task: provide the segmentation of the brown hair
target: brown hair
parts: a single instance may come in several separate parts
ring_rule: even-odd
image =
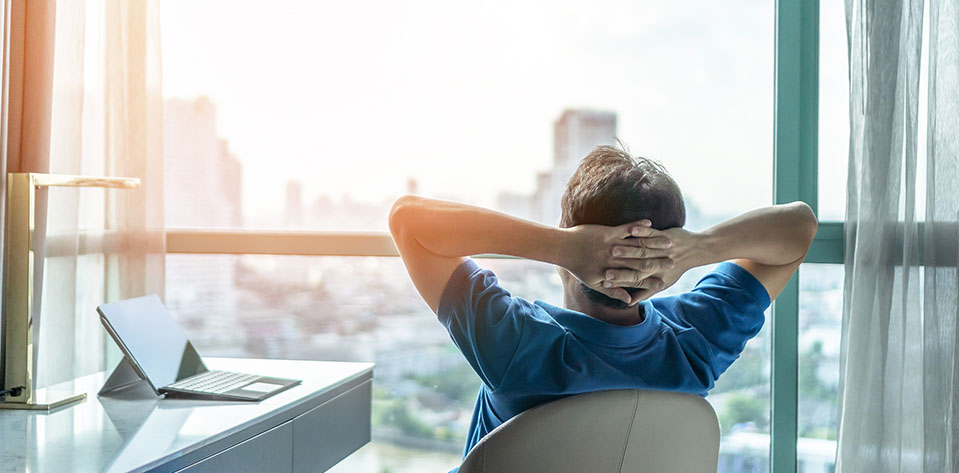
[[[650,219],[654,228],[661,229],[684,226],[685,222],[685,209],[682,194],[679,187],[662,165],[655,161],[644,157],[633,157],[621,150],[611,146],[599,146],[587,155],[580,164],[568,183],[561,202],[562,208],[560,227],[570,227],[583,224],[596,224],[613,226],[643,219]]]

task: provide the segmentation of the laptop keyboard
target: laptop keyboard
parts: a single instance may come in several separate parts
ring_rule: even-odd
[[[167,387],[197,392],[220,394],[235,389],[259,378],[261,376],[248,374],[225,371],[210,371],[181,380]]]

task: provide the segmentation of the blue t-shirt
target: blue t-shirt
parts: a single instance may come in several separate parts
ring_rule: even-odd
[[[716,380],[741,353],[747,341],[758,333],[764,322],[764,312],[771,302],[762,284],[746,270],[733,263],[723,263],[701,279],[690,292],[640,302],[645,318],[641,323],[630,326],[616,326],[576,311],[515,297],[498,284],[496,276],[468,259],[456,269],[442,295],[438,309],[438,318],[482,381],[469,429],[464,455],[484,436],[510,418],[535,406],[569,396],[593,391],[617,389],[650,389],[694,393],[705,396]]]

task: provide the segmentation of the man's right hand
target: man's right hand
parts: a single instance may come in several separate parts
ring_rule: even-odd
[[[604,285],[625,288],[638,288],[642,289],[632,297],[631,304],[641,301],[673,285],[685,272],[709,259],[703,246],[702,235],[678,227],[661,231],[641,226],[636,226],[629,231],[638,245],[623,246],[614,248],[623,258],[635,261],[637,265],[643,265],[652,256],[669,260],[673,264],[650,273],[633,269],[611,268],[606,271]],[[651,287],[640,283],[643,277],[656,279],[664,283],[659,287]],[[651,245],[659,248],[655,250],[649,250]]]
[[[636,288],[655,293],[667,286],[658,274],[676,266],[668,256],[669,239],[662,235],[653,235],[648,219],[614,227],[598,225],[581,225],[565,229],[565,243],[559,247],[561,265],[586,286],[613,298],[632,304],[642,300],[631,296],[625,288]],[[609,270],[619,271],[628,281],[612,281],[607,278]]]

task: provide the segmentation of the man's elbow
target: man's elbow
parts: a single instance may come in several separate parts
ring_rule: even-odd
[[[397,243],[407,233],[412,222],[419,198],[412,195],[406,195],[397,199],[392,206],[389,216],[389,226],[391,234]]]
[[[800,226],[804,234],[807,238],[810,244],[815,237],[818,231],[818,219],[815,213],[809,205],[801,201],[797,202],[800,223]]]
[[[799,243],[803,246],[802,251],[804,255],[812,243],[818,231],[818,219],[815,213],[809,205],[801,201],[797,201],[790,204],[791,210],[794,214],[796,231],[799,238]]]

